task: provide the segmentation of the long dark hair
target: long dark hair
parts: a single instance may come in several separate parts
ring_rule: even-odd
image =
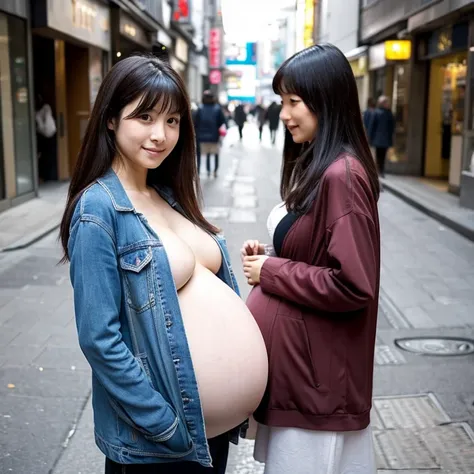
[[[77,162],[71,181],[66,207],[60,226],[60,237],[64,253],[63,261],[67,261],[69,257],[67,249],[71,219],[77,202],[85,189],[109,170],[117,154],[114,132],[107,127],[110,120],[119,119],[123,108],[140,97],[140,103],[128,118],[136,117],[152,109],[159,103],[162,111],[169,111],[181,114],[179,140],[173,150],[159,168],[148,171],[147,182],[148,186],[161,185],[170,186],[174,192],[176,200],[181,204],[188,219],[201,228],[214,234],[219,230],[204,219],[200,209],[202,198],[195,157],[195,134],[191,116],[190,103],[184,83],[178,74],[166,63],[153,56],[131,56],[117,63],[108,73],[101,84],[82,143]]]
[[[360,161],[365,169],[374,195],[378,198],[380,189],[377,171],[364,130],[358,97],[357,85],[350,65],[343,53],[336,47],[330,44],[322,44],[312,46],[297,53],[285,61],[278,70],[273,80],[273,91],[279,95],[283,93],[294,94],[300,97],[308,108],[316,115],[318,122],[316,135],[310,144],[295,144],[290,133],[286,128],[280,191],[282,198],[286,203],[287,208],[299,214],[307,212],[317,196],[320,181],[327,168],[344,152],[350,153]]]

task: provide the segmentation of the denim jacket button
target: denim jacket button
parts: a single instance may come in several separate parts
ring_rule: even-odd
[[[172,324],[173,324],[171,320],[167,319],[166,323],[166,327],[168,327],[168,328],[172,326]]]

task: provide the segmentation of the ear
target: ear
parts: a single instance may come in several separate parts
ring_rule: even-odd
[[[115,119],[111,119],[109,120],[108,120],[107,124],[107,128],[110,130],[115,131],[115,126],[116,124]]]

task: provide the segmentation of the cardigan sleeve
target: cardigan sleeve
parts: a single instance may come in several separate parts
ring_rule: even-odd
[[[346,312],[358,310],[366,306],[375,298],[378,279],[377,265],[379,249],[378,228],[369,217],[361,213],[350,211],[335,221],[327,231],[328,245],[328,267],[316,266],[283,258],[271,257],[264,262],[261,272],[260,281],[262,290],[301,305],[325,312]]]

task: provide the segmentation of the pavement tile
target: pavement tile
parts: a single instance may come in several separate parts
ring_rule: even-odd
[[[36,366],[46,368],[70,370],[85,370],[89,371],[90,369],[89,365],[83,354],[78,347],[72,348],[46,347],[33,361],[33,365]]]
[[[68,370],[46,369],[39,371],[38,368],[30,367],[11,367],[3,366],[0,370],[0,396],[5,406],[9,406],[10,401],[7,401],[7,396],[12,397],[24,396],[29,397],[64,398],[82,398],[90,388],[91,384],[91,378],[90,373],[81,370],[75,371]],[[13,389],[8,388],[8,384],[16,385]]]
[[[82,398],[42,398],[37,396],[21,397],[14,397],[2,398],[3,403],[0,409],[0,473],[6,474],[10,472],[25,474],[48,474],[51,467],[62,452],[61,446],[70,428],[79,415],[80,409],[84,402]]]
[[[44,347],[40,345],[34,345],[16,344],[17,340],[18,342],[20,336],[13,340],[13,343],[8,344],[2,351],[3,355],[5,358],[4,363],[4,367],[22,367],[31,365],[34,359],[40,354]]]

